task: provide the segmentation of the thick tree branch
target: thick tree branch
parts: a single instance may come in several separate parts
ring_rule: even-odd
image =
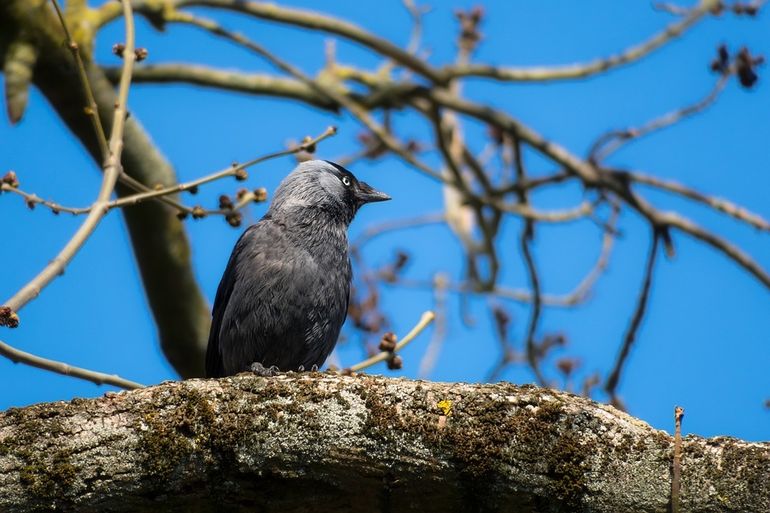
[[[0,509],[7,513],[53,508],[63,511],[272,511],[285,513],[301,511],[517,511],[665,512],[670,498],[673,437],[611,407],[569,394],[529,386],[450,384],[375,377],[304,373],[264,379],[247,374],[220,380],[192,380],[115,394],[97,399],[36,405],[0,413]],[[680,503],[683,511],[694,513],[739,511],[764,513],[770,509],[770,445],[725,438],[704,439],[690,435],[682,443]]]

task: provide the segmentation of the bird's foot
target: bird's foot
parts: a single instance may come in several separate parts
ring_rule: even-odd
[[[319,368],[318,365],[314,364],[309,370],[309,372],[318,372]],[[297,370],[297,372],[305,372],[306,370],[304,365],[300,365]]]
[[[260,362],[254,362],[249,366],[249,370],[259,376],[266,377],[275,376],[281,373],[277,366],[272,366],[268,368],[264,367]]]

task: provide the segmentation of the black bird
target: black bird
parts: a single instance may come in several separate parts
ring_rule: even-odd
[[[208,377],[221,377],[249,370],[270,375],[276,368],[281,371],[307,370],[322,365],[334,346],[347,313],[352,272],[348,252],[347,230],[358,209],[365,203],[389,200],[389,196],[356,179],[348,170],[332,162],[315,160],[301,163],[280,184],[264,217],[246,230],[235,245],[217,291],[206,357],[206,373]]]

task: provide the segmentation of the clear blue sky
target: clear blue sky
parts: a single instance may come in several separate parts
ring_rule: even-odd
[[[677,234],[677,257],[660,262],[652,289],[651,304],[619,390],[631,413],[662,429],[671,430],[674,404],[686,407],[685,431],[708,436],[722,434],[757,440],[770,440],[770,413],[762,405],[770,395],[770,293],[743,271],[710,249]],[[502,108],[578,154],[583,154],[596,136],[608,129],[634,125],[704,96],[714,83],[707,67],[719,43],[734,49],[746,44],[756,53],[770,55],[766,12],[757,21],[726,16],[707,20],[680,40],[643,61],[595,79],[542,86],[468,82],[467,95]],[[176,378],[162,356],[120,214],[111,213],[62,277],[22,311],[23,327],[0,332],[0,339],[27,351],[150,384]],[[292,103],[179,86],[139,86],[132,89],[129,105],[184,180],[282,147],[288,139],[321,132],[329,123],[339,125],[341,134],[321,146],[319,156],[331,159],[353,152],[358,128],[353,121]],[[626,148],[611,162],[689,183],[702,191],[724,196],[770,218],[770,152],[770,90],[764,76],[754,91],[744,91],[732,82],[717,105],[704,114]],[[545,1],[488,1],[478,61],[516,65],[564,64],[606,55],[648,37],[671,21],[670,15],[654,12],[646,2],[603,1],[587,2]],[[546,310],[539,334],[564,330],[571,344],[553,356],[574,356],[584,362],[578,377],[610,369],[636,299],[650,236],[644,224],[631,213],[621,219],[623,231],[607,275],[599,282],[589,304],[576,310]],[[0,118],[0,171],[16,170],[25,189],[66,204],[87,205],[95,196],[101,175],[37,91],[33,92],[25,118],[17,128]],[[3,235],[0,256],[0,302],[29,280],[65,243],[81,220],[39,209],[29,212],[18,198],[4,195],[0,200]],[[372,223],[441,210],[441,189],[391,157],[375,164],[359,163],[351,169],[361,178],[394,196],[393,201],[364,208],[350,230],[354,235]],[[449,300],[449,332],[432,380],[484,381],[499,352],[485,299],[470,303],[477,325],[469,330],[459,321],[457,297]],[[598,251],[599,236],[589,222],[540,229],[535,246],[546,291],[560,294],[574,287],[593,263]],[[199,62],[251,71],[270,69],[247,52],[181,27],[170,27],[166,35],[158,35],[143,21],[139,23],[139,45],[150,48],[150,62]],[[407,248],[413,257],[407,275],[420,279],[442,270],[457,279],[463,269],[458,244],[444,227],[432,227],[386,236],[368,246],[367,257],[372,264],[388,261],[396,248]],[[107,388],[0,360],[0,409],[37,402],[101,395]],[[195,270],[208,300],[213,300],[218,281],[239,230],[228,228],[220,218],[186,222],[193,245]],[[230,14],[221,18],[229,27],[237,27],[292,62],[315,72],[322,61],[324,36],[252,21],[244,23]],[[409,19],[399,1],[374,9],[370,3],[331,1],[322,6],[404,46],[409,35]],[[658,194],[649,196],[658,206],[678,209],[746,248],[766,268],[770,268],[769,237],[680,200]],[[457,27],[451,11],[473,3],[438,1],[426,19],[424,46],[436,64],[452,60]],[[430,292],[385,289],[384,306],[397,333],[404,333],[433,302]],[[516,241],[517,221],[507,221],[497,248],[504,259],[503,284],[519,287],[527,284]],[[291,158],[270,162],[252,171],[249,185],[273,188],[292,166]],[[402,375],[414,377],[431,333],[426,333],[405,352]],[[108,49],[123,38],[121,24],[115,22],[98,39],[100,60],[115,63]],[[370,66],[378,62],[358,47],[339,43],[340,60]],[[534,198],[542,208],[580,200],[574,190]],[[234,191],[235,183],[217,183],[206,188],[196,200],[213,206],[217,194]],[[526,328],[527,308],[512,304],[515,338],[520,342]],[[426,138],[425,125],[399,116],[399,133]],[[359,345],[343,345],[338,355],[347,366],[362,358]],[[531,373],[520,368],[508,371],[502,378],[518,383],[532,382]],[[470,143],[481,149],[483,127],[468,125]],[[318,2],[293,0],[291,5],[313,8]],[[256,220],[265,209],[257,205],[247,216]],[[541,161],[531,161],[533,171],[549,171]]]

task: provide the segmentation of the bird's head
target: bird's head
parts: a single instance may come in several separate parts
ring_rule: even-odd
[[[332,162],[321,160],[312,160],[300,163],[281,183],[277,189],[270,207],[271,213],[286,213],[292,210],[310,208],[323,210],[346,223],[350,223],[358,209],[367,203],[391,200],[390,196],[374,189],[369,185],[358,180],[350,171]]]

